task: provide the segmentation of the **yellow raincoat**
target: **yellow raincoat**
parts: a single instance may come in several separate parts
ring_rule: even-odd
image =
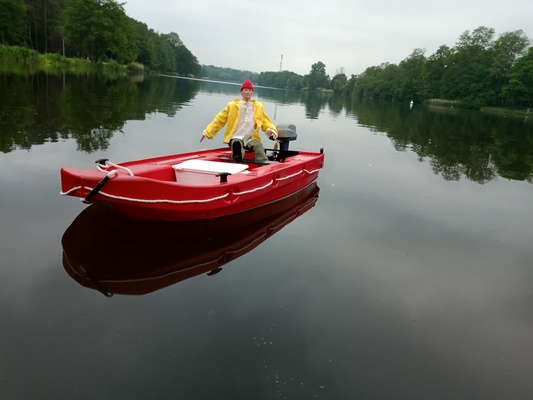
[[[227,104],[225,108],[218,113],[213,120],[204,131],[205,136],[210,139],[214,137],[220,129],[226,125],[226,129],[224,135],[223,142],[228,144],[236,130],[240,114],[240,100],[237,98]],[[254,131],[251,138],[257,140],[261,141],[259,134],[259,128],[265,132],[269,128],[277,132],[276,128],[264,110],[262,103],[256,100],[251,100],[254,105]]]

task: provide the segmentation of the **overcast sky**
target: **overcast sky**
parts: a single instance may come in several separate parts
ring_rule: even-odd
[[[442,44],[453,47],[462,33],[483,26],[495,29],[497,35],[522,29],[533,43],[533,0],[472,0],[450,0],[439,2],[424,0],[331,0],[327,1],[281,0],[260,1],[244,0],[122,0],[126,14],[159,33],[177,33],[187,48],[197,57],[200,64],[226,67],[255,72],[279,71],[282,56],[282,68],[303,75],[309,73],[312,64],[321,61],[326,65],[326,72],[332,77],[342,68],[348,76],[361,73],[368,67],[387,62],[397,64],[410,55],[415,48],[426,48],[426,56],[431,56]]]

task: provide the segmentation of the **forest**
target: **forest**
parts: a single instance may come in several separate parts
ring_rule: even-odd
[[[178,34],[174,32],[164,34],[156,32],[145,24],[127,16],[121,3],[114,0],[0,0],[0,44],[31,49],[39,53],[55,53],[66,57],[87,59],[94,63],[112,61],[124,65],[133,63],[153,71],[178,74],[184,76],[196,76],[200,74],[201,67],[197,59],[181,40]]]
[[[321,61],[313,63],[308,74],[302,76],[290,71],[242,71],[211,65],[202,65],[175,32],[163,33],[156,32],[145,24],[127,16],[121,3],[114,0],[0,0],[0,63],[10,62],[18,50],[5,52],[5,46],[17,49],[29,49],[40,54],[50,54],[99,63],[112,62],[157,72],[225,81],[237,82],[250,78],[258,85],[293,90],[325,90],[341,95],[384,99],[419,103],[439,99],[458,106],[476,109],[485,106],[529,109],[533,108],[533,49],[527,36],[521,29],[497,35],[493,28],[482,26],[463,32],[453,46],[442,44],[433,55],[426,56],[426,50],[417,48],[398,64],[384,63],[366,68],[362,73],[348,77],[342,68],[331,78],[326,72],[326,65]]]
[[[533,107],[533,48],[529,46],[529,40],[522,30],[500,34],[496,39],[494,29],[482,26],[470,31],[465,31],[454,46],[441,45],[435,53],[426,58],[424,49],[416,49],[406,58],[397,65],[386,63],[368,68],[361,74],[356,77],[352,92],[359,96],[389,99],[410,100],[420,102],[431,99],[443,99],[456,101],[463,106],[474,108],[485,106],[513,107]]]

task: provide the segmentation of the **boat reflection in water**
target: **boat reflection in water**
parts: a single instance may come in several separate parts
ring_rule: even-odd
[[[107,296],[115,294],[134,295],[146,294],[200,274],[213,275],[221,271],[223,265],[249,252],[314,206],[318,200],[319,188],[315,182],[290,196],[270,204],[230,216],[207,220],[168,222],[153,222],[126,219],[114,211],[110,203],[96,203],[81,212],[67,229],[62,237],[63,255],[63,265],[67,273],[81,285],[97,290]]]

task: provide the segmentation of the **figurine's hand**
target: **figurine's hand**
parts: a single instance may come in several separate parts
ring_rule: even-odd
[[[266,132],[269,136],[269,139],[272,140],[276,140],[278,136],[277,132],[272,129],[268,128]]]

